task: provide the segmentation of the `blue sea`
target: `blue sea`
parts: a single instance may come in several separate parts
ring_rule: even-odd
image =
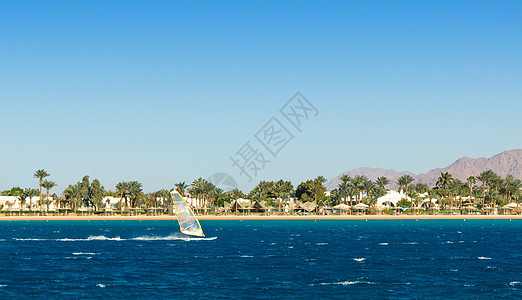
[[[129,298],[166,299],[189,298],[246,299],[313,299],[317,298],[340,299],[410,299],[414,298],[445,299],[453,298],[460,299],[522,298],[522,220],[294,220],[282,221],[237,220],[233,221],[201,221],[208,239],[190,238],[179,233],[179,227],[175,221],[0,221],[0,298]]]

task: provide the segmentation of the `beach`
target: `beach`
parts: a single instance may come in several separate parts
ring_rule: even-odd
[[[203,215],[197,216],[199,220],[413,220],[411,219],[420,220],[446,220],[472,219],[476,220],[483,219],[522,219],[522,215],[462,215],[458,214],[456,215],[308,215],[304,216],[300,215]],[[57,221],[61,220],[68,221],[74,220],[83,221],[116,220],[132,220],[137,221],[144,220],[177,220],[176,215],[158,215],[154,216],[148,215],[124,216],[116,215],[112,216],[92,215],[44,216],[16,216],[0,216],[0,221]]]

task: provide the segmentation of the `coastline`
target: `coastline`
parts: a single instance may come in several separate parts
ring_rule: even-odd
[[[202,215],[197,217],[200,220],[237,220],[241,221],[246,220],[448,220],[471,219],[475,220],[480,219],[522,219],[522,215],[309,215],[305,216],[295,215],[271,215],[267,216],[259,215]],[[162,220],[168,220],[177,221],[176,216],[171,215],[149,216],[94,216],[96,215],[84,216],[0,216],[0,221],[70,221],[74,220],[79,221],[89,221],[128,220],[139,221]]]

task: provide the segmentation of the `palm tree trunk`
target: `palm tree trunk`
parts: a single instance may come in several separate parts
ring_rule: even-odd
[[[484,212],[485,198],[485,184],[483,181],[483,192],[482,205],[482,209]]]
[[[120,202],[119,200],[120,208],[120,213],[122,216],[123,212],[123,202],[122,204],[123,196],[123,191],[120,195]]]
[[[40,202],[39,200],[39,207],[40,205],[39,209],[41,214],[42,210],[42,187],[43,181],[44,180],[40,179],[40,185],[39,183],[40,193],[39,198]]]

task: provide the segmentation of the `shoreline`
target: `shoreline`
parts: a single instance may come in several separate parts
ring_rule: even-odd
[[[472,220],[485,219],[522,219],[522,215],[309,215],[305,216],[295,215],[271,215],[267,216],[259,215],[221,215],[217,216],[213,215],[203,215],[197,216],[199,220],[237,220],[241,221],[246,220],[459,220],[474,219]],[[162,220],[168,220],[177,221],[177,217],[172,215],[148,216],[83,216],[0,216],[0,221],[91,221],[128,220],[139,221]]]

